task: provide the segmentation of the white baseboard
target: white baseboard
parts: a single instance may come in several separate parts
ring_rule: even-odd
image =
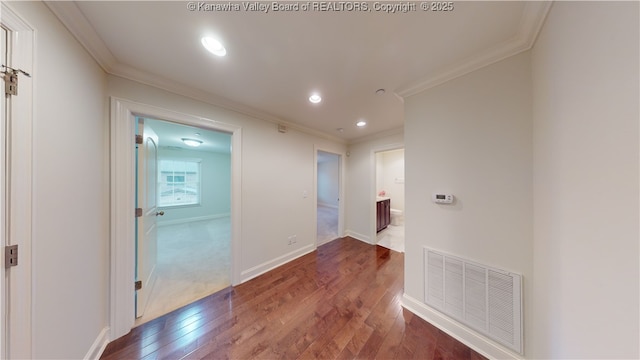
[[[87,353],[84,358],[86,360],[96,360],[100,358],[106,347],[110,341],[109,337],[110,329],[109,327],[105,327],[99,334]]]
[[[226,217],[230,217],[230,213],[226,213],[222,214],[210,215],[182,219],[178,219],[163,221],[158,221],[157,224],[159,226],[165,226],[181,224],[199,221],[205,221],[217,219]]]
[[[429,307],[420,301],[404,293],[402,300],[402,306],[416,315],[433,325],[480,354],[490,359],[515,359],[520,360],[525,358],[515,353],[488,339],[469,328],[441,313]]]
[[[350,230],[346,230],[348,231],[345,231],[345,236],[349,236],[366,243],[369,244],[373,245],[376,243],[372,243],[370,240],[370,237]]]
[[[289,262],[297,258],[305,255],[315,250],[316,249],[315,244],[311,244],[301,248],[288,253],[269,261],[263,263],[241,272],[241,283],[243,283]]]

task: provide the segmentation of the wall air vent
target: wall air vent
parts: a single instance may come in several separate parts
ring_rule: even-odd
[[[424,248],[425,293],[424,303],[503,345],[521,354],[523,353],[522,338],[522,279],[521,275],[479,264],[468,260],[443,253],[432,249]]]

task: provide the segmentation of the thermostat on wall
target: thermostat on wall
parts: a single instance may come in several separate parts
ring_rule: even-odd
[[[451,204],[453,201],[453,195],[451,194],[434,193],[432,196],[432,200],[434,203],[445,204]]]

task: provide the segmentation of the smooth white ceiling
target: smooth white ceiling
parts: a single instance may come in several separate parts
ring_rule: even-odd
[[[145,123],[149,125],[158,136],[158,146],[163,147],[176,149],[177,148],[196,151],[210,152],[214,152],[226,154],[230,154],[231,150],[231,135],[223,132],[212,131],[155,119],[144,119]],[[181,138],[188,138],[200,140],[204,143],[198,147],[190,147],[183,142]]]
[[[326,134],[348,141],[403,127],[403,98],[397,94],[406,96],[530,47],[546,12],[540,3],[514,2],[454,2],[454,11],[444,12],[421,11],[419,1],[414,12],[391,14],[373,10],[374,2],[368,2],[369,11],[298,11],[265,13],[254,11],[188,11],[188,2],[156,1],[83,1],[74,3],[50,2],[49,6],[108,72],[149,83],[269,120]],[[227,57],[220,58],[206,52],[199,40],[205,35],[217,37],[227,47]],[[315,106],[307,99],[314,90],[322,94],[323,101]],[[361,119],[368,121],[366,128],[355,128],[355,122]],[[374,93],[381,87],[387,90],[381,97]]]

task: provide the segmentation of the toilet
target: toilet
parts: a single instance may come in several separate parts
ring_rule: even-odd
[[[401,210],[390,208],[391,225],[397,226],[405,224],[404,223],[403,211]]]

